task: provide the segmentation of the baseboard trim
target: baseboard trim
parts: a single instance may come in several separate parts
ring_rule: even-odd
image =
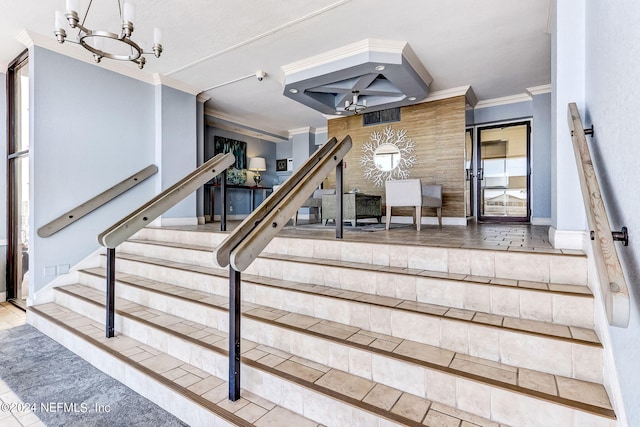
[[[0,292],[0,302],[5,302],[7,300],[6,297],[7,296],[6,292]]]
[[[553,227],[549,227],[549,239],[553,247],[557,249],[585,250],[589,238],[586,230],[558,230]]]
[[[549,226],[553,223],[551,218],[541,217],[532,217],[531,220],[531,224],[534,225],[538,225]]]
[[[160,217],[161,226],[169,226],[192,225],[198,225],[198,217],[194,217],[172,218],[168,218]]]
[[[467,218],[451,217],[442,217],[442,225],[450,225],[467,226]],[[413,224],[413,218],[410,216],[391,216],[391,223],[409,224]],[[421,224],[426,225],[438,225],[438,217],[421,217]],[[385,217],[383,215],[382,219],[383,223],[385,221]]]
[[[227,220],[243,220],[249,215],[247,214],[237,214],[229,215],[228,213],[227,218]],[[219,221],[221,220],[220,215],[215,215],[214,217],[214,221]]]

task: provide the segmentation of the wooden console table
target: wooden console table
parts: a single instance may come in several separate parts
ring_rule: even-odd
[[[378,223],[381,223],[382,210],[381,207],[381,196],[369,195],[358,193],[343,193],[343,221],[350,221],[355,228],[358,219],[372,218],[376,218]],[[322,209],[321,213],[323,226],[330,219],[335,220],[336,202],[336,195],[322,195]]]
[[[258,186],[237,185],[233,184],[227,184],[226,187],[228,192],[230,189],[248,191],[250,192],[251,211],[255,210],[255,191],[262,191],[263,200],[267,197],[268,193],[272,191],[272,187]],[[220,187],[220,183],[213,183],[209,182],[205,184],[205,192],[207,187],[209,188],[210,199],[211,217],[211,222],[214,222],[215,210],[215,190]]]

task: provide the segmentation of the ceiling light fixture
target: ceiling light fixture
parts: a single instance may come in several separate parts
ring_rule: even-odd
[[[293,94],[297,94],[298,93],[298,89],[292,88],[288,90],[290,91],[289,92]]]
[[[366,99],[362,99],[362,104],[358,104],[359,91],[355,90],[352,93],[352,101],[346,100],[345,103],[345,111],[349,111],[358,114],[362,112],[367,109],[366,103]]]
[[[376,72],[377,71],[381,71],[385,70],[386,67],[383,65],[379,65],[375,67]]]
[[[161,42],[161,33],[158,28],[154,28],[154,43],[151,52],[146,52],[135,42],[130,38],[134,30],[135,8],[133,2],[116,0],[121,22],[121,31],[119,35],[108,31],[92,30],[84,26],[93,1],[90,1],[81,23],[78,13],[79,0],[66,0],[66,13],[55,11],[55,29],[54,33],[59,43],[67,41],[81,45],[92,53],[96,63],[100,62],[103,57],[116,60],[135,62],[141,70],[146,63],[145,54],[154,54],[156,58],[159,58],[163,50]],[[75,39],[67,39],[65,28],[65,18],[72,29],[78,28],[79,32]]]

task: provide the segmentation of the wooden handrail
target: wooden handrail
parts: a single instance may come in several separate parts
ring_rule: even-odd
[[[66,212],[37,230],[37,235],[42,238],[48,237],[54,234],[117,197],[140,183],[156,173],[159,169],[154,165],[150,165],[89,200]]]
[[[156,196],[140,207],[109,227],[98,236],[99,243],[108,248],[115,248],[138,231],[148,225],[156,218],[210,180],[236,162],[232,153],[217,155]]]
[[[240,398],[241,346],[241,274],[258,256],[331,171],[336,168],[336,187],[337,206],[341,206],[342,198],[342,160],[352,146],[351,138],[347,136],[340,142],[333,138],[320,148],[295,172],[235,229],[215,250],[215,258],[220,266],[229,266],[229,399],[235,401]],[[338,208],[336,218],[337,238],[342,225],[341,215]]]
[[[569,126],[572,132],[572,140],[579,174],[580,184],[585,205],[589,229],[592,233],[592,245],[595,264],[609,323],[614,326],[627,327],[629,322],[630,310],[630,302],[628,288],[614,242],[614,240],[595,171],[587,143],[582,121],[576,103],[569,103],[568,108],[568,116]]]
[[[218,264],[223,267],[229,265],[232,250],[248,237],[259,223],[263,221],[274,209],[281,209],[281,202],[293,190],[297,193],[301,193],[300,205],[310,196],[326,175],[321,178],[316,184],[302,187],[307,180],[306,176],[315,168],[322,159],[326,159],[339,146],[337,139],[333,137],[321,147],[302,165],[248,217],[215,249],[215,256]],[[291,217],[299,207],[295,207],[297,201],[292,201],[292,206],[289,210],[293,210]],[[351,137],[347,137],[339,144],[351,144]],[[284,227],[285,221],[279,220],[278,224]],[[274,235],[283,227],[278,227],[275,233],[269,233]]]

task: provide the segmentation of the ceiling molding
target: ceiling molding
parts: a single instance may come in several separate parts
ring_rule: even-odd
[[[366,39],[283,66],[284,78],[283,95],[324,114],[350,116],[356,113],[355,109],[350,109],[345,106],[357,95],[361,104],[369,111],[412,105],[418,100],[425,99],[429,92],[429,84],[434,80],[406,41],[371,39]]]
[[[551,84],[544,84],[546,85],[542,85],[531,87],[526,89],[526,92],[531,96],[539,95],[542,94],[551,93],[552,87],[551,89]]]
[[[318,134],[327,134],[328,132],[328,128],[327,126],[323,126],[325,127],[316,128],[315,132],[316,136]]]
[[[330,63],[351,57],[358,54],[367,53],[371,50],[386,53],[395,53],[402,50],[407,43],[404,41],[399,41],[375,39],[363,39],[363,40],[347,45],[316,55],[286,65],[280,66],[285,75],[289,74],[293,74]]]
[[[315,133],[315,129],[311,127],[303,127],[301,128],[293,129],[288,131],[289,135],[289,137],[296,135],[302,134],[306,134]]]
[[[453,88],[430,92],[428,96],[420,103],[430,102],[450,98],[461,96],[465,96],[467,104],[473,107],[478,103],[477,98],[471,86],[467,85]]]
[[[211,97],[203,94],[204,93],[199,93],[196,98],[197,102],[205,103],[206,102],[211,99]]]
[[[277,143],[290,141],[288,133],[284,133],[276,130],[259,129],[252,127],[249,123],[244,123],[237,118],[215,110],[205,108],[205,121],[208,125],[245,135]]]
[[[23,30],[16,36],[16,40],[28,48],[35,46],[41,47],[54,52],[107,70],[119,74],[153,85],[162,85],[174,88],[174,89],[194,95],[198,94],[202,91],[176,79],[156,73],[150,74],[130,65],[131,64],[117,61],[107,60],[97,63],[94,61],[92,56],[83,48],[68,42],[63,44],[58,43],[57,40],[32,31]]]
[[[192,95],[198,95],[203,91],[198,88],[196,88],[181,81],[171,77],[157,73],[152,74],[155,85],[161,84],[161,85],[170,87],[183,92],[188,93]]]
[[[533,100],[531,96],[525,93],[522,94],[514,95],[485,100],[482,100],[478,102],[475,108],[477,109],[497,106],[530,101]]]

